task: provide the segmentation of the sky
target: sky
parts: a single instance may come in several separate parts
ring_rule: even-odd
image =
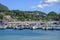
[[[11,10],[18,10],[31,11],[37,11],[35,10],[44,12],[49,13],[51,11],[53,11],[59,13],[60,11],[60,0],[0,0],[0,3],[6,6]]]

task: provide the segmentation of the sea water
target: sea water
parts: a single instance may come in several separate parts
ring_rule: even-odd
[[[18,30],[8,29],[6,30],[0,30],[0,40],[60,40],[60,31],[56,31],[56,30],[53,31],[49,30],[45,31],[43,30],[30,30],[28,29],[24,30],[26,29],[22,30]]]

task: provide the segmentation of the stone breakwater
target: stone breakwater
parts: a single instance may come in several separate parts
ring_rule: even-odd
[[[25,21],[21,22],[23,21],[20,21],[16,22],[4,22],[2,23],[4,24],[0,25],[0,29],[16,29],[20,30],[25,29],[32,29],[30,30],[36,29],[49,30],[60,30],[60,22],[58,21],[47,21],[49,22],[45,21]]]

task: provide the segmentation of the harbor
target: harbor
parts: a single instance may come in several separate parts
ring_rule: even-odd
[[[0,40],[60,40],[60,0],[0,0]]]
[[[24,22],[20,21],[16,21],[18,22],[0,22],[0,29],[13,29],[18,30],[27,29],[34,30],[38,29],[47,30],[60,30],[60,25],[59,21],[51,21],[45,22],[47,21],[43,22],[45,21],[22,21]]]

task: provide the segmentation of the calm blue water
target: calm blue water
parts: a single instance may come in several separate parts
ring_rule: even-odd
[[[0,30],[0,40],[60,40],[60,31],[50,31],[38,30],[14,30],[10,29],[12,30]]]

